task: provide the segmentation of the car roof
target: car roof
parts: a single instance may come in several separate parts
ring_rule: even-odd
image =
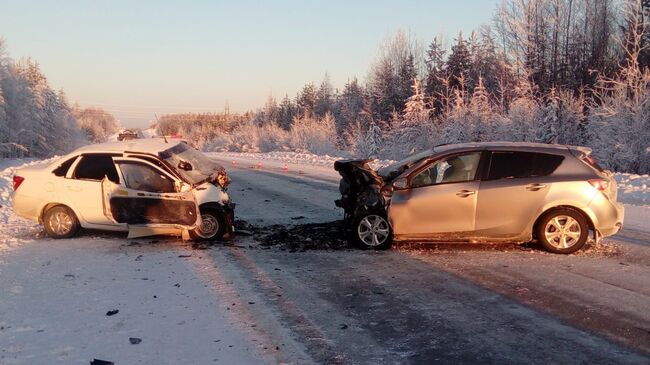
[[[565,151],[569,149],[578,150],[587,154],[591,152],[590,148],[579,146],[575,146],[556,144],[551,144],[531,142],[520,142],[498,141],[492,142],[475,142],[455,144],[449,144],[437,146],[433,148],[432,152],[436,153],[443,152],[447,152],[464,150],[481,149],[485,148],[490,149],[509,149],[533,151],[543,152],[547,152],[550,150],[560,150]]]
[[[135,139],[118,142],[112,142],[88,145],[78,148],[69,155],[87,153],[112,153],[135,152],[151,154],[157,155],[159,153],[184,142],[176,139],[167,139],[167,141],[162,138],[151,138],[149,139]]]

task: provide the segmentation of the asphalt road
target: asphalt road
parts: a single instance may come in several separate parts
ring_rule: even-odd
[[[291,251],[282,248],[261,246],[253,236],[237,236],[228,246],[216,246],[208,252],[239,297],[254,298],[255,305],[247,306],[247,315],[260,332],[279,333],[294,341],[285,361],[344,364],[521,363],[578,363],[601,364],[650,363],[650,250],[647,232],[624,230],[620,235],[573,255],[566,256],[549,254],[537,248],[512,245],[452,245],[400,246],[385,252],[362,251],[354,249]],[[310,175],[260,170],[241,165],[228,167],[233,184],[229,192],[237,205],[236,216],[258,226],[304,222],[323,222],[341,218],[341,212],[332,205],[338,193],[336,183],[330,179]]]

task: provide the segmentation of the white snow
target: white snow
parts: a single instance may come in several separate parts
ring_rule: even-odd
[[[629,204],[646,205],[650,204],[650,175],[642,175],[623,173],[615,173],[614,176],[617,182],[619,190],[618,193],[618,200],[624,203]]]

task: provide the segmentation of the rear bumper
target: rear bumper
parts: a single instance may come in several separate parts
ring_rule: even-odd
[[[622,229],[624,221],[624,206],[620,203],[616,202],[612,202],[607,198],[601,194],[593,200],[589,206],[593,213],[596,219],[593,219],[594,227],[599,233],[603,237],[611,236],[617,233]]]

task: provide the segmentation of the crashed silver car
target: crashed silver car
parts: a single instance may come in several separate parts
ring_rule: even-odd
[[[47,234],[54,238],[66,238],[74,236],[80,228],[129,232],[129,237],[163,234],[179,234],[195,240],[216,240],[228,235],[232,232],[234,206],[227,193],[229,179],[223,167],[200,152],[181,141],[153,138],[100,144],[85,146],[51,163],[40,164],[17,170],[14,177],[13,209],[18,215],[42,223]]]
[[[591,150],[584,147],[529,143],[492,142],[442,145],[409,157],[402,161],[375,171],[369,165],[370,160],[352,160],[336,161],[335,168],[342,177],[340,184],[341,198],[335,203],[345,211],[345,226],[352,240],[365,248],[381,249],[389,247],[393,241],[496,242],[526,242],[537,239],[548,251],[556,253],[573,253],[585,244],[591,231],[595,240],[617,233],[623,226],[624,208],[617,200],[617,187],[611,173],[600,168],[590,155]]]

